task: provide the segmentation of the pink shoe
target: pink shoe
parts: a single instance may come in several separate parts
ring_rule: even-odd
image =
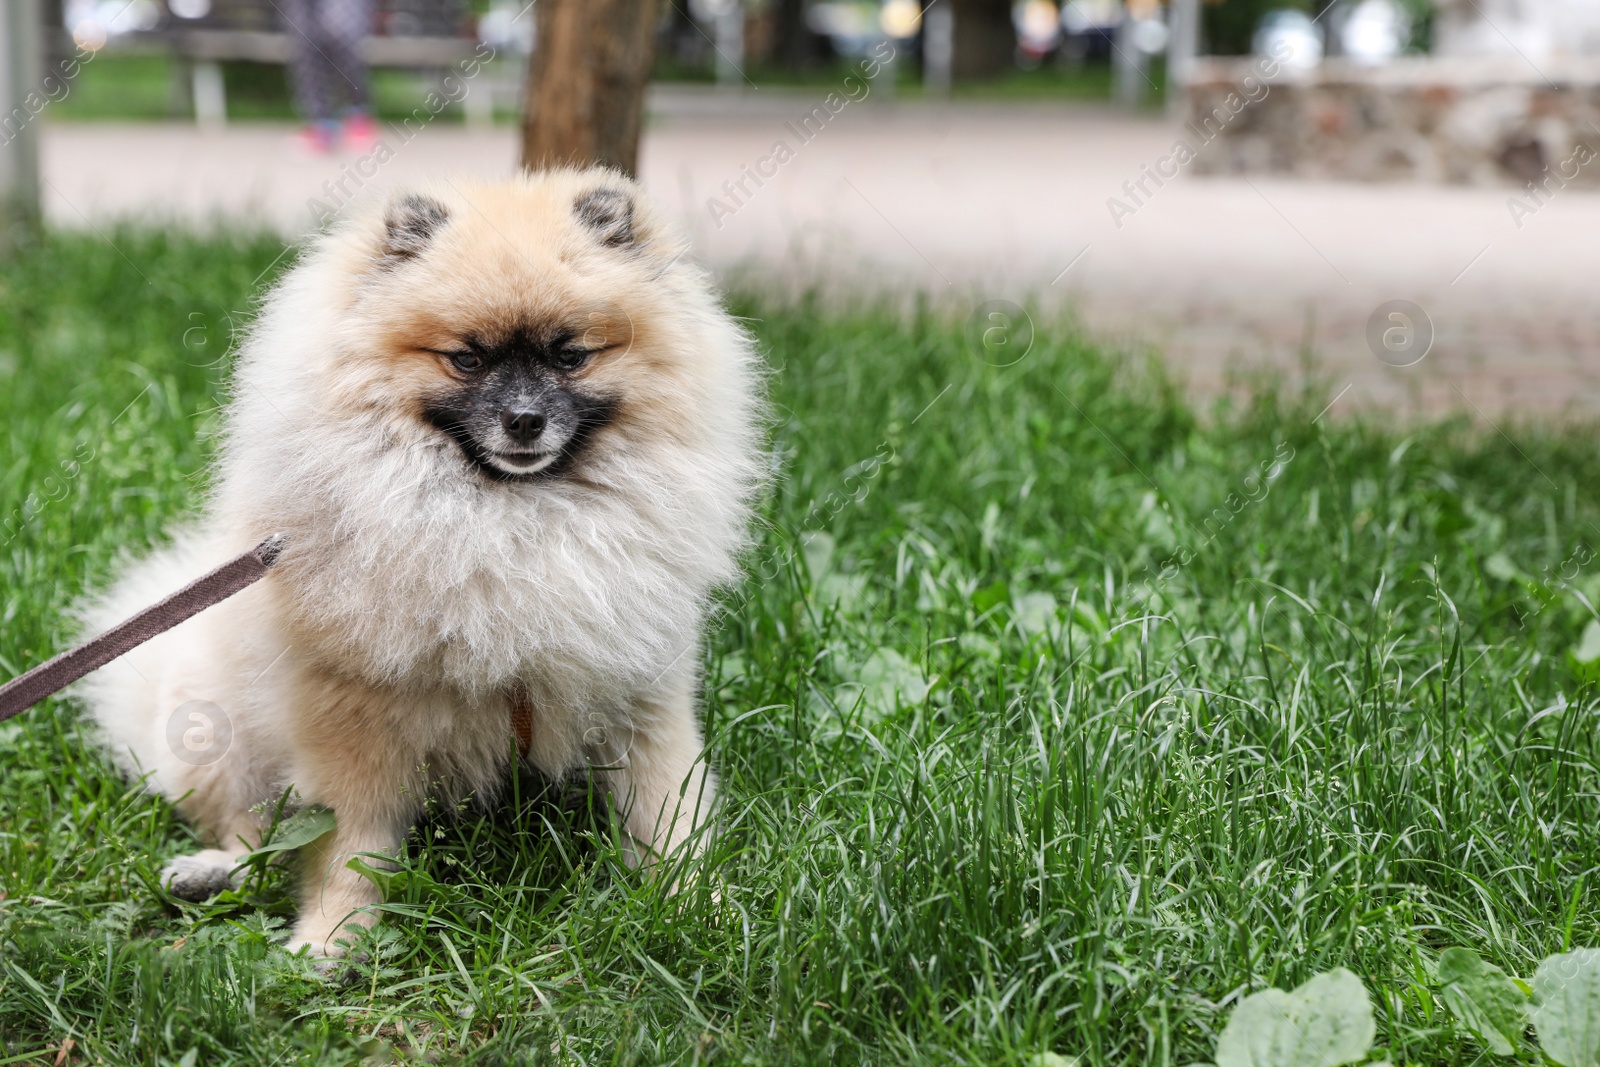
[[[369,113],[357,111],[352,113],[345,119],[342,130],[342,141],[345,148],[357,154],[364,154],[371,151],[377,145],[379,138],[379,127]]]
[[[294,140],[296,147],[303,153],[309,155],[330,155],[336,148],[338,137],[338,126],[330,121],[318,121],[301,128],[295,135]]]

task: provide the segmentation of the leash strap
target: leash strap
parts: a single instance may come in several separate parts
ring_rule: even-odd
[[[534,709],[530,695],[524,685],[519,682],[513,685],[509,695],[511,713],[510,717],[513,734],[515,738],[519,757],[527,760],[531,750],[534,720]]]
[[[237,593],[264,577],[279,557],[288,540],[282,535],[276,535],[102,634],[22,674],[0,687],[0,722],[9,719],[88,674],[213,605]]]

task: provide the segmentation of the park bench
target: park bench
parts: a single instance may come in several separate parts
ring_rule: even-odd
[[[119,52],[169,55],[173,61],[175,97],[186,98],[199,124],[216,127],[226,123],[227,103],[221,64],[230,60],[282,65],[289,62],[291,42],[277,6],[269,0],[212,0],[193,5],[205,12],[191,19],[179,16],[163,3],[161,18],[153,27],[117,35],[107,42],[107,48]],[[376,0],[373,31],[364,43],[364,54],[369,66],[443,71],[473,54],[477,43],[472,15],[464,0]],[[171,4],[180,11],[189,5]]]

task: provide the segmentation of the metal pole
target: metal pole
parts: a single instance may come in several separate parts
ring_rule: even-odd
[[[726,0],[714,20],[714,34],[716,45],[716,80],[719,85],[743,89],[744,45],[745,14],[742,0]]]
[[[925,9],[923,16],[923,47],[924,83],[929,96],[948,96],[951,87],[954,50],[954,14],[950,3]]]
[[[1171,0],[1167,71],[1167,109],[1169,114],[1178,115],[1186,111],[1188,90],[1193,77],[1194,68],[1199,49],[1200,25],[1200,13],[1199,0]]]
[[[0,26],[0,251],[7,250],[37,235],[40,216],[38,117],[47,102],[41,81],[42,61],[42,41],[39,0],[0,0],[3,16]]]
[[[1113,59],[1115,100],[1118,104],[1129,109],[1136,109],[1142,104],[1146,85],[1145,56],[1135,45],[1133,30],[1137,19],[1132,10],[1125,8],[1114,35]]]

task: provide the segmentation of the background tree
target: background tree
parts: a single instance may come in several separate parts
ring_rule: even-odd
[[[772,58],[775,64],[791,72],[802,72],[820,66],[831,58],[831,49],[826,39],[812,32],[806,21],[807,0],[776,0],[773,13],[775,42]]]
[[[1012,23],[1012,0],[944,0],[952,7],[954,20],[954,50],[952,58],[952,75],[956,80],[993,78],[1013,68],[1016,36]]]
[[[523,116],[522,165],[528,169],[565,164],[605,164],[635,175],[646,90],[654,58],[657,0],[540,0],[537,6],[537,39],[531,59]]]
[[[41,61],[42,42],[39,0],[4,0],[0,12],[0,253],[29,240],[37,231],[40,217],[39,196],[38,112],[44,107]]]

